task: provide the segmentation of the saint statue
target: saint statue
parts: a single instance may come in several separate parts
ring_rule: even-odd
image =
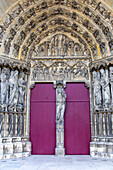
[[[110,67],[110,78],[111,90],[111,95],[112,97],[111,104],[113,107],[113,67]]]
[[[102,88],[103,104],[103,105],[108,107],[108,106],[110,103],[110,92],[109,81],[108,74],[108,70],[101,69],[100,71],[101,73],[101,81],[100,81]]]
[[[8,99],[9,85],[9,74],[10,72],[8,68],[4,68],[2,69],[1,80],[1,102],[3,110],[7,107],[8,103]]]
[[[24,108],[25,98],[25,94],[27,83],[25,80],[25,76],[24,72],[21,72],[19,76],[18,83],[19,96],[18,101],[18,108],[20,108],[21,112]]]
[[[93,86],[94,98],[94,104],[95,106],[93,107],[98,108],[100,106],[101,106],[102,97],[101,96],[101,89],[100,78],[100,74],[98,72],[94,71],[93,74],[93,83],[92,81]]]
[[[66,95],[64,89],[62,87],[58,87],[57,90],[56,105],[56,110],[57,114],[56,112],[56,118],[57,122],[63,122],[64,118],[65,106]]]
[[[13,111],[14,109],[14,107],[16,107],[18,99],[18,72],[16,69],[15,71],[11,71],[11,74],[9,80],[10,91],[9,102],[9,110]]]
[[[1,102],[1,74],[2,72],[0,67],[0,69],[0,104]],[[0,105],[0,107],[1,107],[1,106]]]

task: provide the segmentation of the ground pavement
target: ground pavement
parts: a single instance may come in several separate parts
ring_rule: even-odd
[[[40,155],[42,156],[36,155],[32,155],[32,156],[25,158],[14,159],[4,160],[0,160],[0,170],[113,170],[113,160],[109,160],[100,158],[93,158],[89,156],[81,156],[77,155],[67,156],[69,155],[62,157],[58,157],[51,155],[52,156]]]

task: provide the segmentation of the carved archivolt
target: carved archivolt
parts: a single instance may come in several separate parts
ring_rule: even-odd
[[[56,0],[51,1],[49,0],[45,1],[31,0],[20,1],[12,8],[7,13],[3,19],[0,28],[0,36],[2,45],[1,52],[12,56],[18,58],[26,59],[26,56],[29,56],[29,50],[35,41],[37,40],[37,44],[45,37],[49,36],[51,27],[55,26],[55,27],[59,25],[59,27],[64,26],[65,30],[70,28],[74,33],[81,37],[81,41],[85,41],[88,46],[89,46],[92,56],[98,56],[97,44],[98,45],[101,53],[101,56],[105,57],[107,55],[109,56],[113,51],[113,39],[112,35],[113,23],[113,16],[111,10],[101,1],[95,0],[97,1],[82,0],[78,1],[72,0],[60,0],[56,1]],[[45,31],[47,31],[46,33],[45,35]]]

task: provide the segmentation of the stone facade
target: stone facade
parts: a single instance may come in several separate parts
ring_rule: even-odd
[[[113,27],[113,14],[111,10],[103,1],[94,0],[52,0],[42,1],[34,0],[23,0],[15,3],[4,15],[0,22],[0,159],[6,158],[27,156],[30,155],[31,149],[31,144],[29,140],[30,107],[30,89],[34,87],[36,82],[53,82],[56,87],[56,107],[57,109],[58,90],[58,86],[64,93],[63,97],[66,98],[64,90],[64,82],[84,82],[90,91],[91,128],[92,138],[90,145],[91,156],[113,158],[113,87],[113,35],[112,31]],[[56,145],[56,155],[65,155],[64,140],[64,122],[62,117],[62,123],[57,120],[58,110],[56,109],[56,132],[57,136]],[[65,100],[64,98],[63,107],[65,108]],[[65,110],[66,109],[62,109],[63,115]]]

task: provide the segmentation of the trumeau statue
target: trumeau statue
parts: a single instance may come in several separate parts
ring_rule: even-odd
[[[16,69],[15,71],[11,71],[11,75],[9,79],[10,92],[9,101],[9,110],[12,111],[13,111],[17,104],[18,98],[18,72]]]
[[[1,76],[1,98],[2,110],[5,111],[5,109],[8,105],[8,98],[9,84],[9,74],[10,72],[8,68],[3,68]]]
[[[64,144],[64,116],[65,110],[66,94],[64,90],[64,87],[62,85],[58,85],[56,89],[56,142],[57,140],[56,147],[56,155],[59,155],[59,151],[61,156],[62,155],[66,154],[65,153]]]
[[[25,98],[25,94],[27,83],[27,81],[25,81],[25,76],[24,72],[21,72],[19,76],[18,83],[18,89],[19,93],[18,91],[19,96],[18,101],[18,109],[19,111],[23,111],[24,107]]]
[[[56,95],[57,93],[56,100],[56,121],[60,123],[62,123],[64,120],[65,104],[66,96],[65,92],[63,88],[59,86],[58,88],[57,86],[57,90],[56,88],[57,92]]]
[[[101,105],[102,100],[101,95],[101,89],[100,78],[100,74],[98,72],[94,71],[93,74],[93,83],[94,97],[94,106],[97,110]]]
[[[103,104],[104,106],[108,107],[108,106],[110,103],[110,94],[109,81],[108,74],[108,70],[101,69],[100,71],[101,73],[101,81],[100,81],[102,88]]]

